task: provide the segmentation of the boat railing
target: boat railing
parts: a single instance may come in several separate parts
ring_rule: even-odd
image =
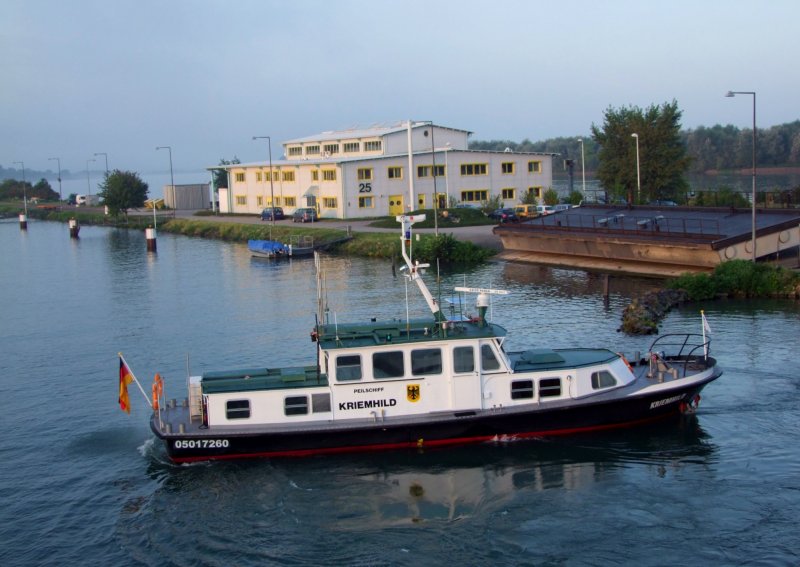
[[[710,349],[711,338],[695,333],[676,333],[674,334],[666,334],[659,337],[652,343],[649,350],[652,357],[657,357],[674,365],[683,363],[684,375],[689,364],[705,363]]]

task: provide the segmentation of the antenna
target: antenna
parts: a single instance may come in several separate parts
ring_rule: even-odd
[[[486,326],[486,311],[490,304],[490,295],[507,295],[510,293],[506,290],[499,290],[488,288],[455,287],[455,291],[469,293],[477,293],[476,304],[478,311],[479,326]]]

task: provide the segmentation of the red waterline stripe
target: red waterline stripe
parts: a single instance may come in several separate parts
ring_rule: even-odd
[[[188,463],[200,461],[274,457],[303,457],[326,454],[357,453],[403,449],[450,446],[482,443],[496,439],[499,435],[487,435],[483,436],[424,441],[358,446],[348,446],[320,449],[312,449],[277,451],[270,451],[254,453],[244,453],[177,458],[169,457],[174,463]],[[543,431],[508,434],[503,434],[503,437],[516,438],[528,438],[558,436],[562,436],[595,431],[611,430],[645,424],[661,420],[674,415],[674,413],[667,413],[659,415],[621,423]]]

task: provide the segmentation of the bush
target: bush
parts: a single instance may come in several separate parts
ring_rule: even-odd
[[[697,274],[685,274],[675,279],[668,282],[666,287],[675,290],[685,290],[688,296],[691,301],[701,301],[715,298],[717,294],[717,287],[714,280],[710,274],[699,273]]]

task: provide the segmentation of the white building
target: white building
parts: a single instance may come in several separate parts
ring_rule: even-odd
[[[499,194],[507,207],[519,203],[527,191],[532,191],[539,199],[552,184],[552,162],[554,154],[468,150],[468,131],[414,121],[367,128],[327,132],[283,142],[284,158],[279,160],[270,161],[209,167],[228,171],[228,188],[217,188],[220,211],[224,213],[257,213],[274,202],[290,215],[297,207],[315,207],[322,218],[352,218],[394,215],[413,210],[434,207],[434,193],[438,196],[437,208],[444,208],[455,203],[478,204]]]

